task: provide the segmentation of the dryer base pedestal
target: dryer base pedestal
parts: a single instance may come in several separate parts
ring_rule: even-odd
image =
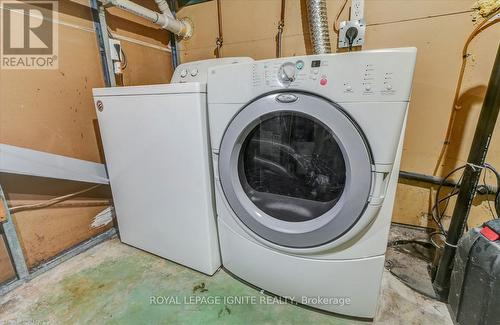
[[[327,311],[356,317],[373,318],[376,312],[382,275],[384,266],[385,255],[360,259],[344,260],[320,260],[303,258],[286,254],[264,247],[241,236],[230,229],[219,217],[218,220],[223,265],[230,272],[244,280],[264,290],[309,306]]]

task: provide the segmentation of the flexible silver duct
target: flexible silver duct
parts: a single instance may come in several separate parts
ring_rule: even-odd
[[[314,54],[320,54],[331,53],[330,37],[329,36],[327,15],[326,0],[307,0],[307,8],[309,27],[311,40],[313,46]]]

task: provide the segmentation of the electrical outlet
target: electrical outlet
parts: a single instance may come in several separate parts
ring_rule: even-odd
[[[347,30],[351,27],[357,28],[357,35],[354,39],[352,43],[352,47],[356,46],[360,46],[364,44],[365,34],[365,30],[366,28],[364,18],[359,20],[344,21],[340,23],[338,43],[338,48],[345,48],[349,47],[349,41],[346,35]]]
[[[362,20],[364,16],[364,0],[352,0],[351,5],[351,15],[350,20],[353,21],[358,20]]]

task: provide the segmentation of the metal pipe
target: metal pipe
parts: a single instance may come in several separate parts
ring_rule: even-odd
[[[400,179],[404,179],[408,180],[421,182],[446,187],[459,188],[461,184],[458,184],[454,181],[449,179],[445,179],[441,177],[411,172],[404,171],[400,171],[399,176]],[[485,195],[496,194],[499,188],[494,186],[488,185],[478,185],[477,190],[477,194]]]
[[[329,36],[327,15],[326,0],[307,0],[307,10],[310,34],[311,39],[315,55],[316,54],[324,54],[331,53],[330,37]]]
[[[171,59],[173,70],[175,70],[180,63],[180,54],[178,50],[178,40],[176,36],[172,33],[171,32],[169,36],[170,38]],[[171,8],[172,8],[171,12],[172,12],[174,18],[176,17],[176,13],[178,9],[176,0],[170,0]],[[160,0],[155,0],[158,1],[162,1]]]
[[[91,0],[90,4],[91,4],[94,27],[95,27],[101,58],[102,66],[104,77],[106,87],[116,87],[116,80],[113,68],[113,62],[111,56],[110,50],[109,39],[105,14],[105,11],[102,5],[99,5],[97,0]]]
[[[436,185],[440,185],[448,187],[454,187],[458,186],[457,183],[452,180],[444,180],[444,178],[436,176],[421,174],[412,172],[400,171],[399,176],[400,178],[409,180],[422,182]]]
[[[277,43],[277,50],[276,54],[277,58],[283,57],[282,56],[282,44],[283,34],[285,22],[285,16],[286,0],[281,0],[281,5],[280,20],[278,24],[278,32],[276,37]]]
[[[23,280],[29,276],[29,272],[23,252],[12,217],[10,213],[6,198],[3,191],[3,190],[0,184],[0,204],[3,204],[6,215],[6,221],[1,224],[5,236],[11,259],[13,262],[16,273],[19,280]]]
[[[448,297],[452,267],[458,241],[462,236],[476,191],[477,186],[493,132],[500,110],[500,67],[500,46],[499,46],[483,104],[475,132],[472,145],[467,159],[468,163],[464,171],[462,183],[454,210],[452,216],[447,236],[443,253],[434,278],[433,285],[436,292],[441,299],[446,301]]]
[[[188,19],[184,19],[178,20],[174,18],[168,7],[168,3],[165,8],[163,4],[161,8],[166,12],[159,13],[139,5],[129,0],[104,0],[103,3],[106,6],[114,6],[128,12],[141,17],[156,24],[161,26],[164,29],[168,30],[173,33],[186,39],[191,37],[193,29],[191,23]]]
[[[216,57],[221,59],[222,55],[221,51],[223,44],[223,35],[222,18],[222,14],[221,1],[217,0],[216,5],[217,3],[217,8],[218,28],[218,35],[216,41]]]

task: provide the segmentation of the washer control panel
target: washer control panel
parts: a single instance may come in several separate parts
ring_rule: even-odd
[[[198,82],[205,83],[207,82],[208,70],[209,68],[222,65],[233,64],[237,63],[250,62],[254,60],[248,57],[247,57],[228,57],[230,58],[211,59],[180,64],[175,70],[170,83],[175,83]]]

